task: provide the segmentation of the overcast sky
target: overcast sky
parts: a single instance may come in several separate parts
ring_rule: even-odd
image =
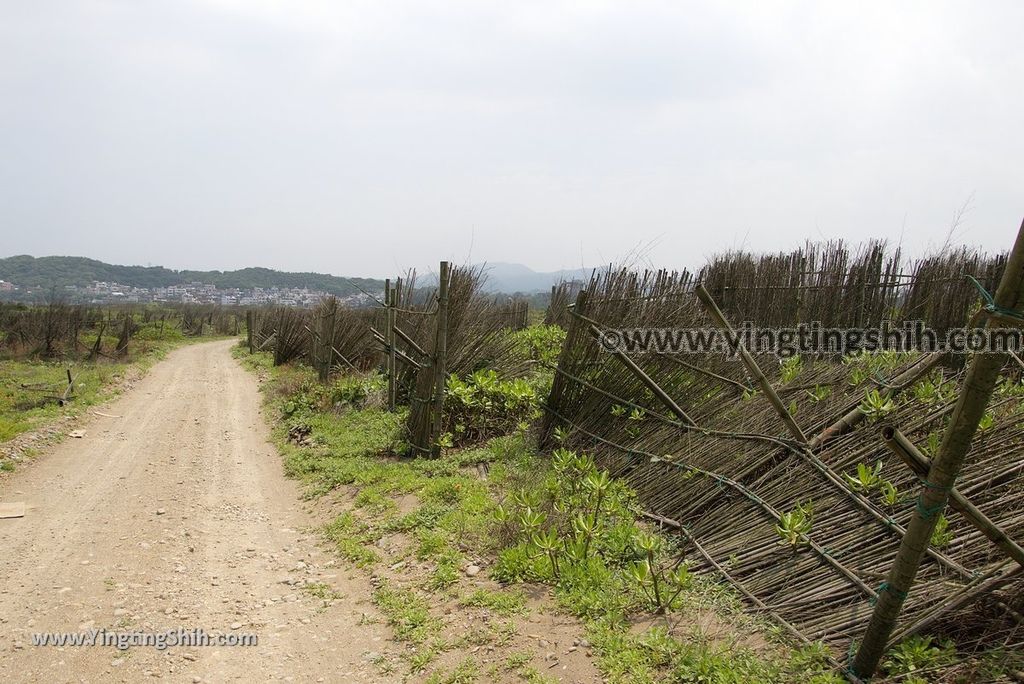
[[[252,265],[378,277],[441,259],[520,262],[540,270],[596,265],[639,253],[656,266],[692,266],[723,249],[782,250],[809,239],[887,237],[917,252],[944,242],[956,211],[967,204],[955,240],[996,250],[1009,248],[1024,212],[1024,2],[741,3],[697,2],[344,2],[340,0],[8,1],[0,2],[0,256],[69,254],[119,263],[224,270]]]

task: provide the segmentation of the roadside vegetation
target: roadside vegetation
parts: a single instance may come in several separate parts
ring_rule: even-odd
[[[679,540],[641,522],[633,491],[598,468],[588,455],[562,449],[539,455],[531,429],[552,376],[542,362],[527,377],[503,378],[486,369],[448,380],[443,454],[439,459],[402,458],[405,411],[387,412],[384,403],[385,380],[376,372],[344,375],[322,385],[311,368],[299,364],[274,366],[271,353],[250,354],[241,345],[235,354],[248,367],[259,373],[286,473],[303,481],[307,498],[336,505],[322,532],[353,567],[370,574],[375,590],[372,597],[401,648],[394,654],[374,654],[381,673],[431,682],[514,681],[708,682],[838,682],[822,646],[795,647],[777,628],[749,615],[729,587],[690,572],[679,558]],[[517,333],[525,355],[544,361],[554,360],[564,333],[553,327],[533,326]]]

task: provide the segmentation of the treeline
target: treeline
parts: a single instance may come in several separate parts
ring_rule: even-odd
[[[265,268],[248,268],[232,271],[204,271],[186,270],[178,271],[158,266],[151,267],[114,265],[82,257],[50,256],[37,258],[26,254],[0,259],[0,278],[21,287],[62,288],[67,285],[86,286],[94,281],[115,282],[123,285],[145,288],[167,287],[197,281],[214,285],[219,288],[306,288],[341,296],[356,294],[361,290],[378,291],[383,289],[383,281],[364,278],[347,278],[308,272],[283,272]]]
[[[52,302],[45,305],[34,306],[0,303],[0,360],[9,359],[74,360],[123,359],[134,351],[129,345],[140,341],[147,349],[153,342],[179,340],[184,337],[197,337],[205,335],[239,335],[244,318],[240,308],[212,305],[121,305],[109,306],[71,305],[60,302]]]

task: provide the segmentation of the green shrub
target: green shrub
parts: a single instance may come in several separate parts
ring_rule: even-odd
[[[567,332],[559,326],[551,325],[535,325],[512,333],[515,344],[515,352],[524,358],[548,364],[555,364],[561,351]]]
[[[508,434],[539,415],[540,396],[536,387],[524,378],[502,380],[494,370],[478,370],[464,380],[455,375],[448,377],[442,430],[445,436],[445,446],[460,446],[475,443],[495,436]]]

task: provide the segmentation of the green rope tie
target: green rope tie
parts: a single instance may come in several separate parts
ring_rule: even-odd
[[[930,520],[934,518],[943,511],[947,504],[945,500],[934,506],[930,507],[924,505],[923,496],[919,496],[915,508],[916,512],[925,520]]]
[[[893,587],[887,582],[882,582],[877,589],[876,593],[880,594],[884,592],[887,592],[897,597],[901,601],[905,600],[908,596],[908,592],[899,590]],[[876,596],[868,600],[871,605],[875,605],[878,599]]]
[[[965,275],[968,279],[975,287],[978,291],[985,304],[983,308],[990,313],[994,313],[1024,321],[1024,314],[1023,314],[1012,309],[1008,309],[1000,306],[996,303],[994,298],[977,279],[970,275]]]
[[[846,666],[844,669],[847,674],[852,675],[852,678],[858,681],[865,682],[869,682],[871,678],[860,674],[853,666],[853,662],[856,652],[856,641],[851,640],[846,657]]]
[[[954,489],[953,485],[946,486],[940,485],[935,484],[931,482],[926,478],[918,477],[919,481],[925,488],[949,493]]]
[[[886,378],[882,376],[881,372],[875,371],[873,374],[873,378],[876,384],[885,389],[901,389],[901,386],[889,384]]]

